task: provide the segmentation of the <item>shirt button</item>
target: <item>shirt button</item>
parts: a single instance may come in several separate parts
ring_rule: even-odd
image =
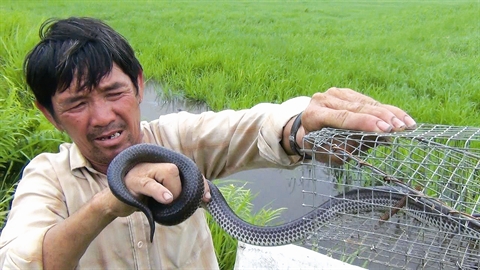
[[[143,241],[139,241],[137,244],[138,249],[139,248],[142,248],[143,246]]]

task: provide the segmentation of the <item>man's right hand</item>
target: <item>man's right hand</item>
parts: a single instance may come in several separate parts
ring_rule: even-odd
[[[140,163],[130,170],[126,175],[124,179],[125,184],[128,189],[137,199],[142,200],[147,196],[153,198],[160,203],[164,204],[168,204],[178,197],[182,189],[179,171],[177,166],[171,163]],[[107,213],[116,217],[122,217],[127,216],[137,210],[137,209],[119,201],[111,192],[109,188],[104,190],[106,196],[105,205]]]

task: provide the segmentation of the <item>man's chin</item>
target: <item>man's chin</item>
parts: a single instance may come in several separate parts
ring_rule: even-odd
[[[119,145],[115,147],[108,149],[108,156],[110,157],[110,161],[111,160],[124,150],[133,145],[133,143],[125,143],[120,145]]]
[[[125,142],[113,144],[99,142],[101,143],[94,143],[94,146],[90,154],[92,159],[91,162],[99,165],[104,164],[102,167],[106,166],[120,153],[124,150],[137,143],[129,141],[131,140],[126,140]]]

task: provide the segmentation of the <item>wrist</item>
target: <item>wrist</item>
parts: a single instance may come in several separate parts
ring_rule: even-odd
[[[98,213],[100,217],[106,221],[111,222],[119,216],[115,207],[116,203],[116,199],[113,195],[108,188],[107,188],[93,196],[91,202],[92,212]]]
[[[302,125],[301,119],[302,115],[303,112],[302,112],[296,116],[291,126],[290,133],[288,137],[289,141],[289,146],[292,152],[307,159],[311,159],[311,156],[305,153],[300,146],[302,143],[303,138],[305,135],[305,130]]]

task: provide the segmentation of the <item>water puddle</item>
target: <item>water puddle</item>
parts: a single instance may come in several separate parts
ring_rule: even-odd
[[[204,103],[184,98],[181,94],[172,94],[168,95],[164,94],[162,87],[158,84],[149,80],[145,85],[144,96],[141,106],[142,115],[143,119],[148,120],[152,120],[157,118],[161,115],[183,111],[188,111],[194,113],[198,113],[203,112],[209,110],[208,106]]]

